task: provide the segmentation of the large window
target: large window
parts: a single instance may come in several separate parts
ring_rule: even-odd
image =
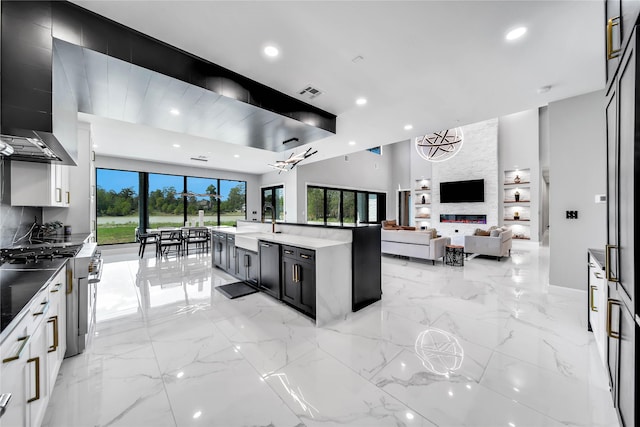
[[[307,186],[307,223],[316,224],[352,226],[357,224],[372,223],[379,223],[386,218],[386,197],[385,193],[363,192],[357,192],[349,190],[311,186]]]
[[[218,201],[216,196],[218,193],[218,180],[210,178],[187,177],[187,221],[193,225],[197,225],[199,220],[199,211],[202,210],[204,215],[204,225],[209,225],[213,226],[218,225]]]
[[[105,169],[97,169],[97,238],[99,244],[128,243],[135,242],[135,228],[179,227],[189,223],[195,226],[199,220],[199,212],[203,211],[205,225],[234,225],[238,219],[246,219],[246,182],[213,178],[207,178]],[[280,201],[278,205],[281,213],[284,205],[282,191],[275,197]]]
[[[284,196],[284,186],[275,186],[273,187],[267,187],[262,189],[261,205],[262,213],[265,222],[271,221],[273,213],[275,212],[276,221],[285,221]],[[269,209],[265,210],[264,207],[267,202],[273,206],[273,212]]]
[[[235,225],[237,220],[246,218],[246,182],[242,181],[219,180],[220,190],[220,225]]]
[[[167,227],[179,227],[184,226],[185,221],[184,216],[184,197],[180,194],[184,192],[184,177],[175,175],[153,174],[149,173],[148,176],[148,199],[147,203],[148,211],[148,224],[150,228]]]
[[[139,213],[139,176],[138,172],[104,169],[98,169],[96,173],[97,183],[96,207],[97,211],[97,243],[102,244],[129,243],[135,241],[135,229],[138,225]]]

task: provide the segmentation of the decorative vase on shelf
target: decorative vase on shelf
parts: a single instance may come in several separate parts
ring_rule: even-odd
[[[519,220],[520,218],[519,213],[520,212],[516,211],[514,213],[514,220]]]
[[[424,195],[423,194],[421,200],[422,204],[426,204],[426,199]]]
[[[520,194],[517,190],[514,194],[515,200],[517,203],[520,199]]]
[[[520,179],[519,175],[516,175],[515,179],[514,177],[514,183],[520,183],[521,181],[521,177]]]

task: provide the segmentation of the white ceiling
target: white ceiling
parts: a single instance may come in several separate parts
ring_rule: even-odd
[[[336,135],[311,144],[319,153],[305,162],[316,161],[379,145],[393,143],[430,132],[466,124],[545,105],[550,102],[604,88],[604,3],[600,0],[545,1],[278,1],[81,1],[74,3],[297,98],[305,100],[296,93],[310,83],[324,93],[307,102],[338,116]],[[190,152],[202,154],[203,149],[214,154],[208,163],[208,167],[258,173],[270,171],[266,164],[289,155],[207,140],[90,116],[82,116],[94,123],[97,153],[193,165]],[[529,29],[524,38],[508,43],[504,37],[508,30],[523,25]],[[265,59],[261,48],[270,43],[276,45],[282,54],[276,59]],[[181,150],[157,150],[158,142],[171,145],[176,138],[180,139]],[[362,95],[368,99],[367,105],[357,106],[354,100]],[[553,88],[547,93],[538,94],[537,89],[549,85]],[[414,125],[412,131],[403,130],[407,123]]]

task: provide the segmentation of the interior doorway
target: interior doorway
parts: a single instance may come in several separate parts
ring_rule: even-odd
[[[409,226],[411,219],[410,211],[411,203],[411,190],[398,190],[398,225],[405,226]]]

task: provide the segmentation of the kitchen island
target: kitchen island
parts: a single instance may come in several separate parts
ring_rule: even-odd
[[[252,266],[259,266],[255,274],[257,280],[253,281],[260,289],[315,319],[316,325],[320,326],[343,319],[352,311],[356,311],[380,299],[381,287],[380,227],[375,225],[356,227],[330,227],[302,224],[276,223],[276,233],[272,232],[272,225],[249,221],[238,221],[237,227],[212,227],[213,250],[214,264],[230,272],[238,271],[242,274],[235,276],[245,280],[247,276],[241,267],[254,260]],[[312,288],[313,296],[308,295]]]

